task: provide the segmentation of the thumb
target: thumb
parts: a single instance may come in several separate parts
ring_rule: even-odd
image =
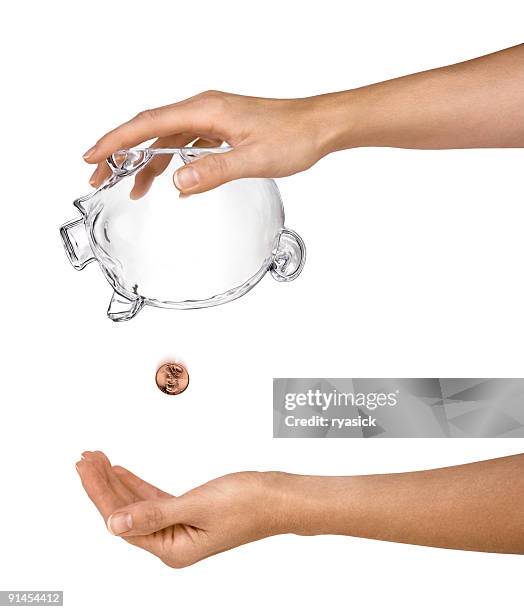
[[[109,516],[107,520],[107,527],[112,535],[125,536],[147,535],[172,525],[188,521],[189,515],[186,502],[181,498],[172,498],[137,502],[121,508]]]
[[[211,189],[232,180],[249,176],[254,176],[252,166],[249,162],[246,149],[238,148],[228,152],[222,153],[208,154],[178,169],[175,173],[173,178],[175,186],[185,195],[200,193]]]

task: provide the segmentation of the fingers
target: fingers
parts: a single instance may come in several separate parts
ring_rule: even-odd
[[[223,142],[221,139],[213,139],[199,138],[193,143],[192,147],[203,148],[217,148],[221,146]]]
[[[113,471],[124,485],[138,498],[144,500],[161,498],[168,499],[173,497],[173,496],[143,480],[125,468],[120,466],[113,466]]]
[[[208,555],[204,544],[208,542],[205,532],[191,525],[194,517],[202,513],[202,504],[194,501],[188,501],[186,497],[175,498],[149,484],[122,467],[112,467],[106,456],[98,451],[92,452],[88,451],[82,454],[82,459],[76,466],[85,489],[105,520],[110,533],[120,536],[127,542],[143,549],[157,556],[171,567],[184,567]],[[136,496],[151,496],[148,500],[122,505],[121,500],[129,494]],[[205,536],[204,540],[198,539]]]
[[[81,477],[85,490],[102,515],[110,532],[114,535],[133,536],[150,534],[186,520],[188,503],[181,498],[177,499],[144,481],[121,466],[113,468],[105,455],[99,451],[91,452],[87,451],[82,454],[83,460],[77,464],[77,469]]]
[[[172,155],[155,155],[141,171],[136,174],[134,186],[130,194],[131,199],[135,200],[144,196],[149,190],[155,178],[164,172],[172,159]],[[153,143],[152,148],[160,149],[163,148],[177,148],[184,147],[194,139],[195,135],[185,134],[178,134],[173,136],[158,139]]]
[[[248,147],[239,147],[228,152],[223,153],[209,154],[177,170],[173,178],[175,185],[184,195],[189,195],[203,192],[235,179],[258,175],[255,168],[251,161],[251,154]]]
[[[130,198],[136,200],[142,198],[149,190],[155,178],[163,173],[170,163],[172,156],[166,155],[156,155],[142,170],[136,174],[133,188],[130,193]],[[157,139],[151,146],[151,148],[181,148],[186,146],[195,139],[195,135],[185,134],[178,134],[176,135]],[[90,185],[97,188],[111,175],[111,170],[105,161],[98,164],[89,181]],[[222,144],[222,140],[216,139],[208,139],[200,138],[192,145],[201,148],[214,148],[218,147]]]
[[[191,514],[189,505],[183,497],[177,498],[171,498],[142,501],[120,508],[109,517],[107,524],[110,531],[113,535],[126,536],[132,536],[152,534],[163,529],[180,523],[191,524]]]
[[[84,155],[84,159],[89,163],[99,163],[119,149],[132,147],[152,138],[164,137],[183,133],[206,134],[210,129],[214,119],[216,105],[212,104],[212,95],[202,95],[182,102],[141,112],[132,119],[119,126],[105,135],[92,147]]]
[[[89,180],[89,184],[93,187],[98,188],[111,174],[111,170],[105,161],[98,164],[95,170],[91,176]]]
[[[104,471],[109,484],[121,501],[121,505],[126,505],[140,500],[141,498],[133,493],[119,478],[117,474],[114,471],[108,458],[100,451],[95,451],[91,452],[87,451],[82,454],[85,459],[99,464]]]
[[[140,500],[141,499],[128,489],[125,484],[121,482],[117,475],[113,471],[111,464],[106,456],[100,451],[85,451],[82,455],[83,460],[94,465],[98,470],[102,477],[106,482],[108,486],[113,492],[118,500],[120,505],[126,505]]]
[[[154,156],[142,170],[136,174],[133,188],[130,193],[130,198],[134,200],[141,198],[147,193],[155,177],[159,176],[168,166],[173,156],[169,155]],[[97,188],[108,178],[110,177],[112,172],[107,163],[104,161],[99,163],[89,180],[90,185]],[[178,135],[178,138],[159,139],[153,144],[151,148],[174,148],[184,146],[194,138],[187,135]]]
[[[126,503],[114,488],[115,482],[118,478],[115,473],[111,478],[107,471],[107,466],[112,469],[106,456],[99,451],[91,452],[87,451],[82,454],[82,460],[76,464],[77,471],[81,479],[83,487],[91,500],[97,508],[102,516],[106,525],[109,518],[118,508],[125,507]],[[158,555],[159,551],[158,542],[148,537],[136,536],[136,537],[125,538],[127,542]],[[129,500],[129,492],[124,496]]]
[[[111,486],[104,471],[99,465],[94,462],[86,460],[82,460],[76,464],[77,471],[81,479],[82,484],[88,496],[100,513],[105,522],[111,514],[123,505],[121,500]]]

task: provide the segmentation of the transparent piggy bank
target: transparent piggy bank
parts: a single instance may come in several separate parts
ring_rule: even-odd
[[[74,202],[82,216],[63,225],[60,230],[65,249],[73,266],[79,271],[92,261],[97,261],[114,291],[107,314],[114,321],[130,320],[145,305],[177,309],[200,308],[222,304],[241,297],[259,282],[268,270],[276,281],[291,281],[299,275],[305,262],[305,247],[301,238],[294,232],[284,227],[284,213],[279,191],[274,181],[269,179],[240,179],[201,194],[181,198],[173,182],[173,174],[177,168],[209,153],[222,153],[225,149],[204,149],[187,147],[182,149],[133,149],[120,151],[107,160],[113,174],[98,189]],[[150,187],[136,199],[130,195],[137,177]]]

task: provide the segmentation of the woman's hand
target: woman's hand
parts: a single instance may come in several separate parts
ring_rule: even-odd
[[[207,557],[250,542],[286,531],[285,486],[287,475],[278,473],[243,472],[227,475],[207,483],[177,498],[166,493],[141,479],[122,467],[113,467],[103,452],[84,452],[81,461],[77,463],[77,469],[87,494],[99,510],[110,532],[121,537],[129,543],[145,549],[158,557],[169,566],[179,568],[187,566]]]
[[[211,555],[263,538],[284,533],[306,535],[337,534],[431,546],[491,552],[524,554],[524,454],[457,466],[417,472],[360,476],[305,476],[274,472],[240,472],[218,478],[177,497],[167,494],[120,467],[113,467],[101,452],[86,452],[77,466],[84,488],[102,515],[111,533],[154,554],[172,567],[184,567]]]
[[[330,129],[325,120],[329,102],[329,96],[293,100],[256,98],[214,91],[209,91],[177,103],[143,112],[104,136],[84,155],[84,159],[97,167],[89,182],[97,188],[110,173],[105,161],[108,156],[120,149],[132,147],[152,138],[158,138],[152,146],[156,148],[180,148],[193,142],[200,147],[214,147],[226,142],[234,148],[230,152],[206,156],[178,170],[174,177],[176,187],[186,195],[202,192],[234,179],[246,177],[278,177],[290,175],[308,168],[328,152],[327,139]],[[151,162],[138,174],[133,197],[140,197],[148,189],[154,178],[165,169],[165,161],[160,157]]]
[[[524,147],[524,44],[452,66],[431,70],[352,90],[301,99],[271,99],[248,97],[215,91],[206,92],[177,103],[143,112],[105,135],[84,156],[86,162],[98,165],[90,181],[97,188],[110,173],[104,160],[118,149],[132,147],[155,137],[154,147],[180,148],[196,140],[196,146],[211,147],[226,142],[233,147],[232,151],[218,155],[210,154],[178,170],[174,175],[175,184],[183,194],[192,194],[202,192],[234,179],[245,177],[282,177],[307,169],[325,155],[336,150],[365,146],[428,149],[498,147]],[[158,156],[137,174],[132,196],[138,198],[146,192],[156,176],[166,169],[166,156]]]

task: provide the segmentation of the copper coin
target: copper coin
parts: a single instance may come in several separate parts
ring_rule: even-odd
[[[177,395],[185,391],[189,383],[189,376],[187,370],[183,365],[176,363],[168,363],[159,367],[156,374],[156,384],[161,391],[169,395]]]

